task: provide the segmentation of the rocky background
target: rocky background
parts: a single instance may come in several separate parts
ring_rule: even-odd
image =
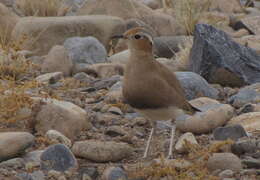
[[[248,0],[96,0],[0,0],[0,180],[7,180],[179,180],[199,179],[204,180],[260,180],[260,1]],[[145,143],[151,128],[149,121],[138,114],[130,107],[122,102],[122,77],[129,52],[124,41],[111,41],[110,37],[124,32],[128,29],[142,24],[153,32],[155,45],[154,54],[156,59],[175,72],[185,91],[186,97],[195,106],[203,111],[193,116],[181,116],[176,118],[174,157],[169,160],[164,157],[168,149],[171,121],[157,123],[157,134],[152,143],[152,149],[148,159],[142,159]]]

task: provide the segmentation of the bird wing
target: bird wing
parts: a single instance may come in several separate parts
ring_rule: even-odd
[[[187,111],[194,113],[196,111],[200,111],[194,107],[186,100],[185,96],[184,91],[180,83],[175,74],[164,65],[157,61],[155,63],[158,69],[160,75],[162,79],[164,79],[172,89],[172,95],[171,97],[173,102],[175,102],[175,107],[176,106]],[[174,100],[175,98],[175,101]]]

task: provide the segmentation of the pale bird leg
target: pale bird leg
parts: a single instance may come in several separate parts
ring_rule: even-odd
[[[143,158],[146,158],[148,154],[148,150],[149,151],[152,138],[152,136],[154,132],[154,126],[151,130],[147,143],[144,154]]]
[[[172,153],[173,149],[173,145],[175,133],[175,129],[176,130],[175,126],[172,126],[171,131],[171,136],[169,150],[168,157],[166,158],[171,159],[173,154]]]

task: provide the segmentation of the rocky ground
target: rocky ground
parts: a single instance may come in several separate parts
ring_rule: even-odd
[[[260,179],[260,6],[260,1],[214,0],[176,0],[172,1],[148,0],[55,0],[51,2],[47,0],[0,0],[0,180],[120,180],[188,180],[193,179],[209,180],[255,180]],[[125,41],[113,42],[110,38],[138,25],[144,26],[154,32],[155,58],[174,72],[184,88],[186,97],[192,105],[203,111],[192,116],[188,115],[177,116],[173,124],[176,128],[174,139],[174,150],[172,159],[165,158],[169,147],[170,132],[172,124],[171,120],[163,122],[158,121],[156,126],[157,132],[152,142],[152,148],[147,159],[142,159],[144,149],[151,127],[150,122],[137,113],[129,106],[123,103],[121,91],[124,67],[129,55]]]

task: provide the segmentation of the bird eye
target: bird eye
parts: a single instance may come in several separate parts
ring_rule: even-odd
[[[141,37],[141,35],[138,35],[138,34],[133,37],[136,39],[140,39]]]

